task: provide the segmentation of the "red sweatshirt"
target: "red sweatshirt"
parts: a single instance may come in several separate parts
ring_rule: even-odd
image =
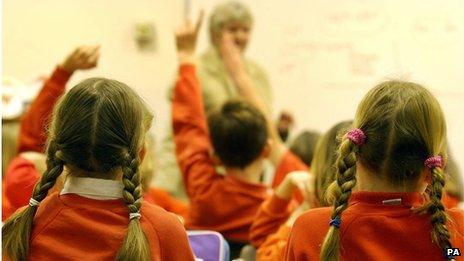
[[[217,231],[223,234],[226,239],[241,242],[248,242],[249,228],[260,205],[268,196],[267,189],[264,185],[247,183],[231,175],[222,176],[216,173],[214,163],[209,154],[212,149],[207,126],[200,87],[193,65],[181,65],[179,72],[179,77],[175,90],[172,106],[174,139],[176,146],[176,154],[190,201],[190,207],[186,222],[187,229],[204,229]],[[290,153],[286,153],[280,164],[294,164],[292,160],[287,159],[294,156]],[[276,167],[287,171],[300,170],[299,166]],[[281,176],[281,173],[276,173],[276,176]]]
[[[266,238],[277,231],[281,225],[285,223],[293,211],[296,209],[297,205],[295,201],[290,204],[291,201],[282,199],[274,195],[273,195],[262,203],[257,213],[254,218],[254,220],[250,229],[250,241],[253,246],[257,248],[266,240]]]
[[[444,260],[444,254],[438,246],[432,242],[430,217],[428,214],[420,215],[412,212],[410,207],[416,207],[422,204],[422,197],[415,193],[401,193],[357,192],[352,194],[348,208],[343,212],[340,233],[341,240],[340,260]],[[285,255],[285,260],[319,260],[321,244],[329,228],[329,224],[332,208],[327,207],[310,210],[297,219],[292,229]],[[452,247],[464,250],[464,211],[456,209],[445,210],[451,220],[447,222],[451,237]],[[397,205],[390,205],[381,203],[390,199],[402,199],[401,203]],[[462,260],[461,256],[456,260]]]
[[[46,140],[46,135],[45,131],[52,111],[55,104],[58,99],[65,91],[65,86],[71,75],[67,72],[57,67],[50,78],[44,84],[36,99],[32,103],[27,111],[21,120],[18,149],[18,153],[31,151],[43,153]],[[41,175],[36,169],[34,164],[30,161],[19,155],[12,160],[6,172],[5,179],[5,189],[4,194],[11,205],[7,208],[2,206],[3,213],[2,218],[3,220],[7,218],[19,208],[27,204],[32,194],[33,188],[35,184]]]
[[[59,195],[55,192],[42,201],[35,216],[28,260],[114,260],[126,234],[129,221],[129,212],[122,199],[110,200],[98,200],[86,198],[75,194]],[[149,204],[143,204],[140,212],[142,216],[140,222],[150,245],[151,260],[194,260],[185,231],[177,217],[156,206]]]

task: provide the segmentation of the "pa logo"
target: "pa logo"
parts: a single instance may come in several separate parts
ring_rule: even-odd
[[[459,248],[446,248],[446,257],[449,259],[451,259],[458,256],[461,256],[461,252]]]

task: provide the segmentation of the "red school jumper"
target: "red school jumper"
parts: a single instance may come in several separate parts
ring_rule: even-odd
[[[218,231],[227,239],[238,242],[248,242],[249,228],[260,205],[268,196],[267,187],[261,184],[248,183],[230,175],[223,176],[216,173],[214,164],[210,154],[212,147],[209,136],[199,82],[193,65],[182,65],[179,70],[179,78],[176,85],[172,106],[174,139],[176,146],[176,155],[183,176],[186,189],[190,199],[190,207],[186,222],[187,229],[202,229]],[[307,170],[305,164],[294,160],[294,156],[289,152],[283,156],[280,165],[284,164],[287,166],[278,166],[277,169],[282,169],[288,172],[295,170]],[[279,178],[283,173],[275,173]],[[295,163],[299,162],[303,165]]]
[[[355,192],[350,199],[349,206],[342,214],[340,230],[340,260],[444,260],[444,252],[431,240],[431,229],[430,216],[426,214],[420,215],[412,212],[411,208],[421,206],[423,197],[416,193]],[[321,245],[329,228],[329,223],[333,208],[325,207],[310,210],[297,219],[292,229],[285,255],[285,260],[319,260]],[[447,209],[446,212],[451,219],[447,223],[451,236],[452,247],[464,250],[464,211],[457,209]],[[384,204],[385,200],[401,199],[401,203],[397,205]],[[463,260],[461,256],[455,260]]]
[[[126,234],[129,221],[129,212],[122,199],[108,200],[100,200],[92,199],[73,194],[60,195],[54,193],[46,198],[40,205],[35,215],[28,260],[61,260],[65,259],[74,260],[114,260]],[[186,233],[178,218],[173,214],[151,204],[143,204],[141,208],[141,225],[150,245],[151,259],[159,261],[164,260],[194,260],[188,241]]]

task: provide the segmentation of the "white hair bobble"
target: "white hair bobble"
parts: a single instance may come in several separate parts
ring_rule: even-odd
[[[29,205],[29,206],[34,207],[38,206],[38,205],[41,203],[33,198],[30,198]]]
[[[129,216],[129,220],[131,220],[135,218],[136,218],[140,219],[141,215],[141,214],[137,212],[138,213],[130,213]]]

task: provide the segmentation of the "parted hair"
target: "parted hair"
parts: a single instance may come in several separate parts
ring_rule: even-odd
[[[208,125],[212,144],[216,154],[219,158],[224,166],[244,169],[246,167],[259,157],[265,146],[268,138],[268,134],[266,120],[262,113],[256,108],[247,102],[238,100],[232,100],[227,102],[217,111],[211,113],[208,117]]]
[[[46,150],[46,160],[47,168],[34,188],[32,198],[40,202],[46,197],[49,189],[53,187],[57,179],[63,172],[64,166],[69,167],[71,176],[73,169],[83,173],[90,177],[106,175],[110,178],[116,170],[122,170],[123,192],[123,199],[128,208],[130,213],[138,213],[142,204],[142,189],[141,180],[138,169],[141,160],[139,154],[143,147],[145,133],[149,128],[153,118],[152,114],[141,98],[128,86],[120,82],[103,78],[90,78],[79,83],[60,99],[54,109],[48,135]],[[6,221],[2,228],[2,250],[13,260],[27,260],[34,216],[39,206],[28,206],[22,210],[16,213]],[[141,227],[139,219],[135,218],[130,221],[125,239],[117,255],[117,260],[150,260],[150,248],[146,237]]]
[[[361,129],[367,138],[365,144],[359,147],[345,136],[341,142],[336,163],[336,181],[331,185],[332,193],[335,197],[333,205],[332,219],[341,218],[343,212],[348,206],[348,202],[353,188],[356,184],[356,162],[397,187],[412,188],[427,170],[431,176],[431,183],[428,191],[430,200],[421,208],[430,215],[432,228],[431,235],[432,240],[443,250],[450,246],[450,234],[446,225],[447,219],[441,199],[443,189],[445,181],[442,167],[435,167],[430,170],[425,169],[424,163],[427,158],[438,155],[446,159],[446,124],[442,110],[436,98],[425,88],[415,83],[399,81],[387,81],[378,85],[368,92],[359,105],[354,119],[353,128]],[[339,230],[336,226],[331,226],[324,240],[321,251],[321,260],[338,260],[339,256],[340,239]]]

